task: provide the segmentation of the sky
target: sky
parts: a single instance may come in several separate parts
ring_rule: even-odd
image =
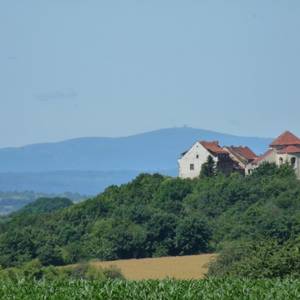
[[[246,136],[260,136],[273,137],[288,129],[300,136],[300,0],[180,0],[25,0],[0,0],[0,147],[17,146],[41,142],[49,142],[84,136],[124,136],[162,128],[187,126]]]

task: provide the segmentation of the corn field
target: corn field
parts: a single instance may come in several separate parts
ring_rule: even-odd
[[[0,281],[0,299],[44,300],[49,299],[57,300],[68,299],[77,300],[91,299],[106,300],[110,299],[117,300],[129,299],[140,300],[160,300],[209,299],[213,300],[222,299],[228,300],[237,299],[271,299],[289,300],[300,299],[300,280],[284,279],[286,280],[257,280],[235,279],[207,279],[209,280],[187,281],[166,280],[160,281],[156,280],[136,281],[123,281],[119,280],[111,281],[101,281],[97,282],[80,280],[76,281],[41,281],[37,282],[23,281],[16,282],[6,281]]]

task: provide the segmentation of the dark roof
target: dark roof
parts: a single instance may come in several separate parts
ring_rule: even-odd
[[[248,161],[254,160],[257,156],[250,148],[246,146],[247,147],[241,146],[229,146],[231,147],[226,147],[233,155],[242,157]]]

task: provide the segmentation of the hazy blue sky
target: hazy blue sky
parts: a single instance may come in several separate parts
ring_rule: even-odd
[[[300,135],[300,0],[253,0],[249,1],[233,0],[106,0],[0,0],[0,104],[0,146],[18,145],[83,136],[121,136],[160,128],[186,125],[242,135],[275,136],[285,129],[289,129]]]

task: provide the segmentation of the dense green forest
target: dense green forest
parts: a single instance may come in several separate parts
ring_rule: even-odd
[[[264,164],[250,176],[244,177],[235,173],[228,176],[220,174],[193,180],[165,177],[158,174],[142,174],[130,183],[120,186],[112,186],[95,198],[51,212],[43,210],[37,214],[29,210],[11,217],[9,221],[0,224],[0,266],[6,267],[18,266],[37,258],[43,265],[62,265],[90,259],[100,259],[104,260],[193,254],[209,252],[221,252],[219,258],[210,268],[210,275],[217,276],[237,275],[255,277],[283,277],[287,275],[300,276],[300,238],[300,184],[289,165],[284,165],[279,168],[271,164]]]
[[[14,217],[18,216],[20,217],[25,216],[25,218],[28,214],[32,215],[51,213],[59,210],[65,208],[69,207],[73,205],[73,203],[70,199],[66,198],[57,197],[53,198],[40,198],[24,207],[11,215],[10,217]]]

